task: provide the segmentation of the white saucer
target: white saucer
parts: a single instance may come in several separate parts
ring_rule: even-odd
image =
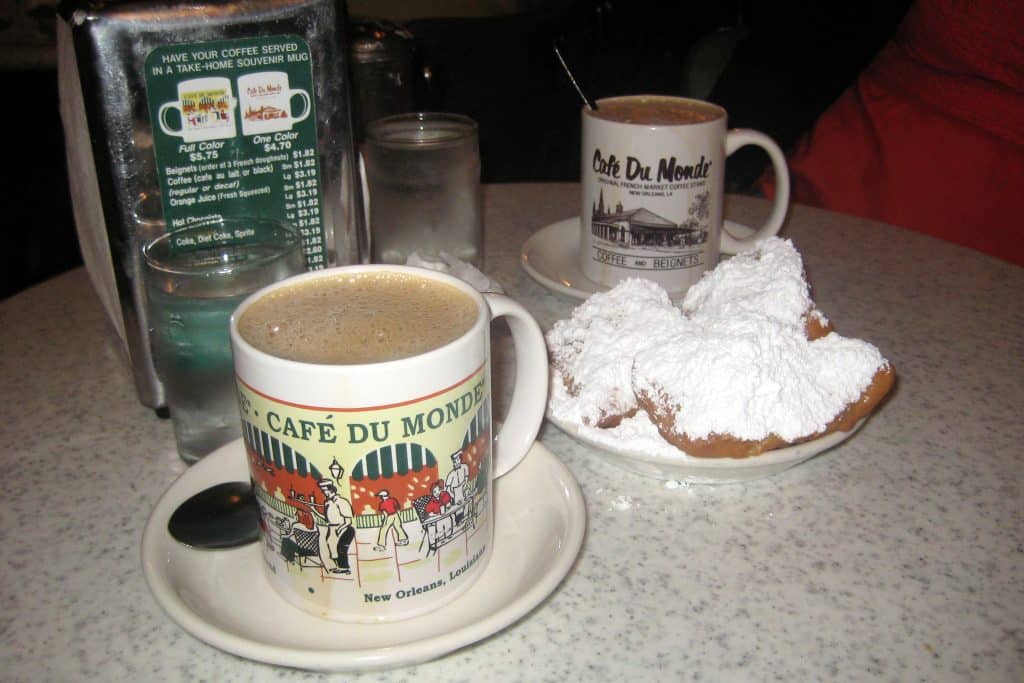
[[[757,456],[742,458],[703,458],[687,455],[662,439],[654,426],[643,412],[624,421],[621,427],[610,429],[603,429],[581,425],[557,418],[548,410],[547,418],[572,438],[596,450],[598,454],[610,462],[635,473],[661,480],[691,484],[715,484],[736,483],[773,475],[795,466],[847,440],[862,426],[866,418],[861,419],[850,432],[838,431],[808,442],[769,451]],[[628,440],[622,436],[628,432]]]
[[[580,223],[578,217],[572,217],[546,226],[535,233],[524,243],[520,255],[521,265],[528,274],[540,284],[556,292],[578,299],[585,299],[598,291],[606,291],[608,287],[595,283],[584,275],[579,263],[579,235]],[[724,229],[739,240],[754,234],[755,230],[727,219],[724,223]]]
[[[358,671],[390,668],[429,661],[497,632],[529,613],[557,587],[573,565],[584,537],[586,512],[579,487],[569,470],[539,442],[514,470],[495,482],[496,519],[493,555],[478,582],[447,608],[416,618],[385,624],[347,624],[321,620],[288,604],[273,591],[263,573],[259,543],[223,551],[195,550],[176,543],[167,532],[167,521],[178,504],[196,492],[219,482],[249,479],[241,440],[218,449],[185,472],[159,500],[146,526],[142,548],[142,566],[151,591],[169,616],[194,636],[222,650],[257,661],[316,671]]]

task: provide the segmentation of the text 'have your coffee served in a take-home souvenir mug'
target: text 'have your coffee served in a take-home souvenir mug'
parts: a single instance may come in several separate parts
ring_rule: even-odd
[[[631,276],[656,281],[672,294],[683,293],[718,262],[720,251],[730,255],[780,231],[789,202],[789,177],[783,152],[768,136],[752,130],[727,130],[727,111],[709,102],[668,96],[640,95],[599,99],[596,109],[582,109],[582,140],[580,264],[584,275],[594,282],[610,287]],[[776,180],[776,196],[768,221],[751,235],[741,240],[723,230],[724,173],[726,156],[746,145],[760,146],[770,157]]]
[[[515,467],[530,449],[542,420],[547,394],[547,354],[540,328],[526,310],[504,295],[481,294],[462,281],[444,274],[401,266],[372,265],[344,267],[308,273],[269,286],[242,302],[232,318],[231,332],[246,453],[260,509],[263,556],[269,582],[286,600],[316,615],[344,621],[373,622],[407,618],[442,607],[463,593],[485,569],[493,544],[492,480]],[[490,356],[490,322],[504,317],[513,336],[516,372],[514,392],[500,432],[492,439]]]

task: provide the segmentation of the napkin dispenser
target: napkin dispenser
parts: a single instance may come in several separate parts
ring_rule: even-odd
[[[200,0],[196,1],[66,0],[59,5],[58,66],[60,109],[65,132],[70,193],[83,259],[96,290],[128,353],[140,402],[155,409],[164,406],[164,393],[151,359],[141,246],[154,237],[202,219],[225,215],[273,215],[290,220],[302,232],[309,268],[365,261],[368,239],[356,192],[347,23],[343,0]]]

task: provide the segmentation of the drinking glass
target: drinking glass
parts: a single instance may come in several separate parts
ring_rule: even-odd
[[[162,235],[147,244],[143,250],[146,266],[149,332],[156,370],[164,385],[179,455],[190,464],[241,435],[229,334],[229,316],[247,295],[267,285],[306,270],[300,235],[286,222],[268,218],[233,217],[200,222]]]
[[[404,264],[412,252],[437,259],[441,252],[446,252],[479,268],[482,264],[482,219],[480,189],[480,165],[477,124],[469,117],[445,113],[411,113],[381,118],[369,123],[363,148],[364,192],[371,233],[372,260],[376,263]]]

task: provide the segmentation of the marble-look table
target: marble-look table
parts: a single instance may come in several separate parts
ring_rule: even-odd
[[[729,486],[669,486],[620,470],[546,423],[539,438],[575,473],[587,501],[588,532],[576,565],[556,592],[523,620],[482,641],[423,666],[337,678],[372,681],[753,680],[1024,680],[1024,419],[1024,269],[965,249],[879,223],[796,206],[783,230],[802,251],[817,302],[843,334],[871,339],[898,368],[899,386],[880,412],[845,444],[778,476]],[[137,401],[119,343],[82,268],[0,302],[0,463],[0,679],[19,681],[138,680],[305,680],[313,674],[254,663],[214,649],[185,633],[165,615],[147,590],[138,558],[141,533],[154,502],[185,468],[175,452],[171,426]],[[537,285],[518,265],[519,247],[533,232],[576,211],[579,189],[574,183],[486,186],[487,271],[548,328],[578,303]],[[762,200],[730,196],[727,216],[752,224],[768,211]]]

